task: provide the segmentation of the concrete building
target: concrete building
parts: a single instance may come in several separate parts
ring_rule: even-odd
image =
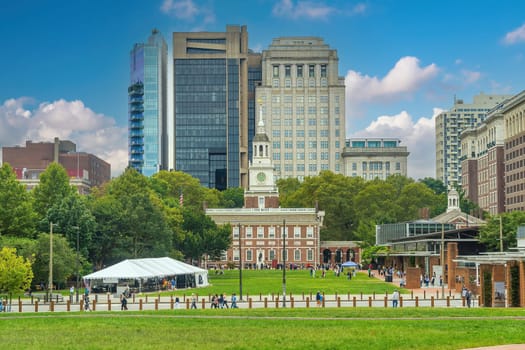
[[[462,132],[460,136],[461,148],[461,154],[460,158],[461,166],[461,184],[467,198],[478,205],[483,210],[488,212],[492,215],[496,215],[505,211],[505,204],[504,157],[504,122],[501,108],[504,104],[503,102],[488,112],[485,120],[475,128],[470,128]]]
[[[226,32],[173,32],[174,92],[174,135],[175,169],[187,173],[200,180],[203,186],[220,190],[232,187],[248,187],[249,127],[254,128],[255,124],[250,124],[249,111],[255,112],[253,88],[255,84],[253,80],[260,78],[260,55],[252,54],[248,49],[248,34],[246,26],[226,26]]]
[[[505,211],[525,210],[525,90],[505,102],[500,111],[504,116],[505,138],[505,148],[504,152],[505,164]]]
[[[336,173],[342,173],[340,156],[344,146],[345,134],[345,92],[344,77],[339,76],[337,51],[329,47],[320,37],[282,37],[274,39],[271,45],[262,54],[262,82],[256,89],[256,98],[262,101],[264,114],[272,140],[272,159],[275,166],[276,178],[297,178],[301,181],[306,176],[314,176],[323,170],[330,170]]]
[[[66,170],[70,178],[70,183],[78,188],[79,193],[87,195],[92,187],[99,186],[110,180],[111,174],[111,168],[110,164],[91,154],[83,152],[76,152],[76,146],[73,142],[65,140],[63,141],[55,138],[54,143],[46,142],[34,143],[31,141],[26,141],[25,147],[16,146],[14,147],[2,147],[2,154],[3,162],[8,163],[14,170],[19,181],[24,184],[28,190],[39,184],[39,177],[53,161],[62,165]]]
[[[245,192],[245,204],[243,208],[231,209],[206,209],[206,215],[210,216],[218,225],[232,224],[232,245],[223,255],[220,261],[214,263],[222,265],[241,265],[245,268],[275,268],[284,264],[305,267],[309,265],[316,266],[321,263],[320,250],[320,230],[325,213],[314,208],[280,208],[278,191],[275,185],[275,180],[273,164],[271,158],[271,142],[266,132],[261,109],[256,134],[253,140],[253,160],[249,166],[249,187]]]
[[[503,101],[512,96],[508,95],[490,95],[480,94],[473,97],[473,104],[466,104],[462,99],[455,99],[453,107],[448,111],[440,113],[436,118],[435,122],[436,144],[436,178],[442,181],[448,189],[455,184],[461,184],[461,165],[460,160],[461,152],[460,133],[466,129],[475,127],[484,120],[487,112]]]
[[[129,166],[147,176],[153,175],[160,170],[168,170],[169,152],[167,121],[167,44],[159,31],[154,29],[147,43],[136,43],[130,53],[130,85],[128,89],[128,124],[129,128],[128,143]]]
[[[368,180],[378,178],[383,180],[392,175],[397,174],[407,176],[407,158],[409,154],[406,146],[400,146],[401,140],[390,138],[357,138],[346,140],[344,149],[342,153],[343,175],[353,177],[358,176]]]

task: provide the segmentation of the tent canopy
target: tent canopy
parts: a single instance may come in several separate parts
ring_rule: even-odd
[[[161,258],[129,259],[82,277],[86,280],[121,279],[134,279],[161,278],[170,276],[187,275],[201,276],[204,283],[199,286],[208,286],[208,281],[207,277],[208,271],[176,260],[168,257]]]
[[[358,267],[358,264],[352,261],[348,261],[344,263],[343,262],[342,267]]]

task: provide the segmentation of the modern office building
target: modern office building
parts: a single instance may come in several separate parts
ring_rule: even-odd
[[[248,49],[248,34],[246,26],[226,26],[226,32],[173,32],[174,92],[174,142],[175,158],[174,162],[176,170],[183,171],[199,179],[203,186],[220,190],[232,187],[248,187],[249,127],[254,128],[255,124],[249,122],[249,109],[253,114],[255,110],[254,99],[253,89],[260,74],[260,55],[251,53]]]
[[[522,91],[505,102],[500,111],[504,115],[505,138],[504,145],[505,171],[505,211],[509,212],[518,210],[525,211],[525,91]]]
[[[393,138],[356,138],[346,140],[344,149],[342,153],[343,175],[353,177],[359,176],[367,180],[371,180],[377,178],[385,180],[390,175],[397,174],[407,176],[407,160],[409,153],[406,146],[401,146],[401,140]]]
[[[487,112],[503,101],[512,96],[508,95],[490,95],[480,94],[473,97],[473,104],[466,104],[462,99],[455,99],[453,107],[448,111],[440,113],[435,120],[436,146],[436,178],[442,181],[448,188],[461,183],[461,166],[460,162],[461,150],[460,133],[468,128],[474,128],[484,120]]]
[[[271,45],[262,54],[262,82],[256,89],[256,96],[263,104],[263,110],[272,141],[272,159],[275,166],[276,178],[297,178],[301,181],[304,177],[318,175],[321,170],[330,170],[336,173],[342,173],[340,156],[344,146],[345,136],[345,91],[344,78],[339,76],[337,51],[329,47],[320,37],[282,37],[274,39]]]
[[[503,115],[500,110],[505,103],[504,101],[488,112],[484,121],[476,127],[467,129],[460,134],[461,150],[460,162],[461,164],[461,185],[467,198],[478,205],[481,209],[493,215],[499,214],[505,211],[505,195],[504,191],[505,187],[504,170],[504,124]]]
[[[128,144],[129,166],[147,176],[153,175],[160,170],[168,170],[169,153],[167,117],[167,45],[158,29],[153,29],[147,43],[136,43],[130,53],[130,85],[128,89],[128,100],[129,118],[128,123],[129,129]]]
[[[8,163],[14,170],[19,181],[25,185],[27,189],[31,189],[35,186],[39,184],[39,177],[53,161],[62,165],[66,170],[70,178],[71,185],[77,187],[80,194],[88,194],[92,187],[99,186],[110,180],[111,174],[111,168],[110,164],[92,154],[76,151],[76,145],[71,141],[54,139],[54,142],[44,142],[34,143],[31,141],[26,141],[25,147],[18,146],[2,148],[2,156],[3,162]]]

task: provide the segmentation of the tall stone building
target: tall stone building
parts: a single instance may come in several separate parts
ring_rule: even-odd
[[[466,104],[462,99],[455,99],[453,107],[448,111],[440,113],[436,118],[435,122],[436,144],[436,178],[442,181],[448,187],[461,184],[461,165],[460,161],[461,151],[461,147],[460,136],[461,132],[469,128],[475,127],[485,119],[487,112],[503,101],[512,96],[508,95],[490,95],[480,94],[473,97],[473,104]]]
[[[342,173],[340,156],[344,146],[345,136],[345,91],[344,78],[339,76],[337,51],[329,47],[320,37],[282,37],[274,39],[271,45],[262,54],[262,83],[256,90],[257,99],[262,101],[268,129],[272,139],[272,159],[275,166],[276,178],[297,178],[301,181],[304,177],[317,175],[321,170],[330,170],[336,173]]]

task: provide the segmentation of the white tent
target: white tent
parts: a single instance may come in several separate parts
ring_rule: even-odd
[[[137,280],[141,281],[149,279],[184,276],[185,280],[195,281],[188,286],[204,287],[209,285],[208,280],[208,271],[176,260],[168,257],[161,258],[128,259],[116,264],[83,277],[84,281],[89,282],[96,280],[107,281],[130,280]]]

